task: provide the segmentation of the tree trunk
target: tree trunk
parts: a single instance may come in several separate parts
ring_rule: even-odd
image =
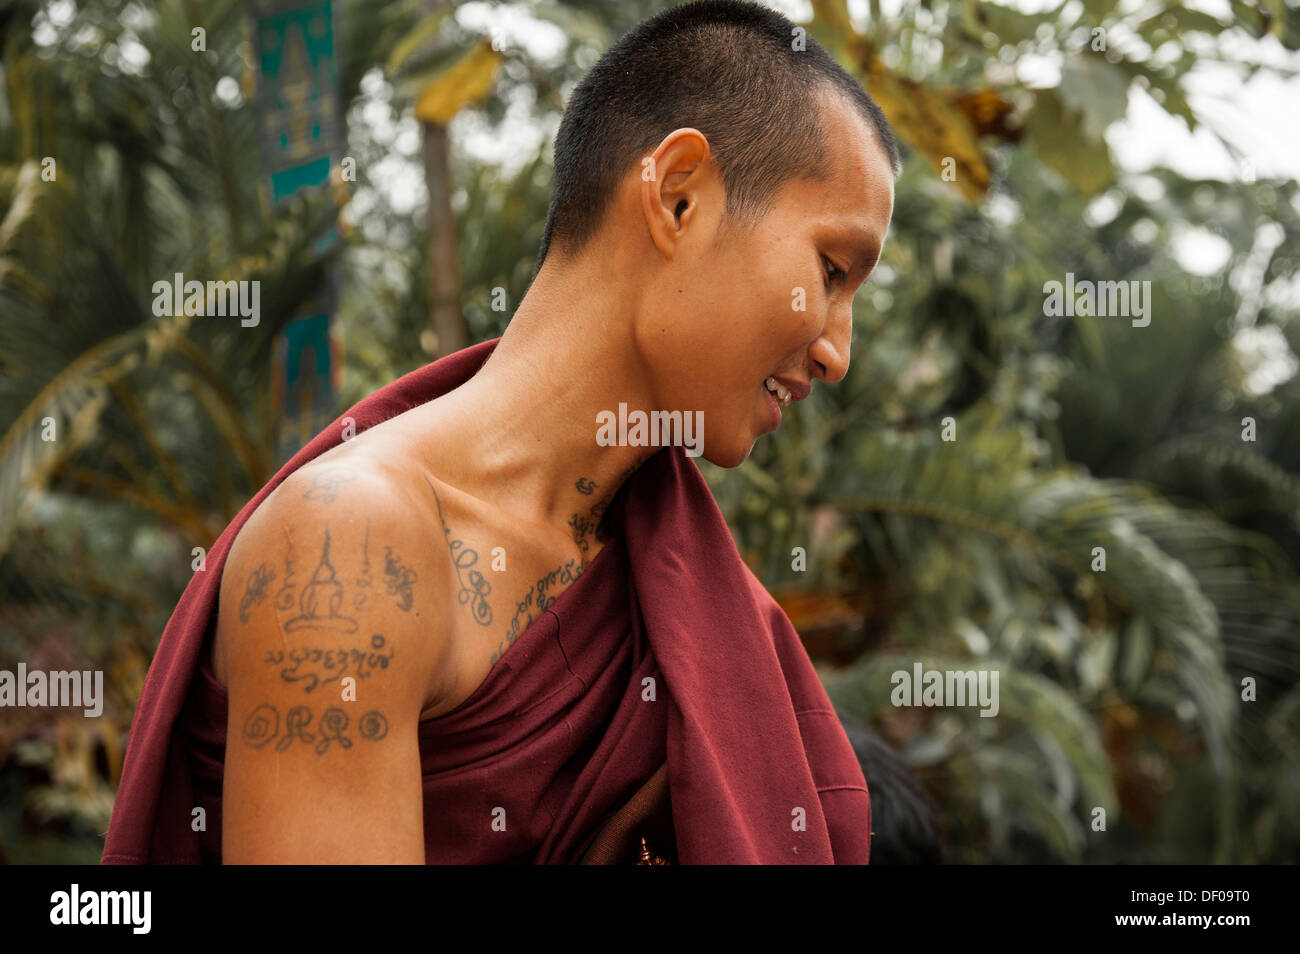
[[[465,348],[467,342],[467,330],[460,302],[460,281],[455,223],[451,203],[452,183],[449,142],[446,127],[438,124],[422,123],[424,164],[428,197],[427,240],[427,294],[430,323],[428,333],[421,339],[426,351],[435,359]]]

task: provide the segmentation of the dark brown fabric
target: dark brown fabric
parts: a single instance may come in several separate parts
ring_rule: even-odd
[[[666,761],[622,808],[613,813],[589,839],[579,863],[586,865],[611,865],[634,864],[640,853],[641,838],[645,837],[649,850],[676,865],[675,835],[673,830],[669,789],[668,767]]]

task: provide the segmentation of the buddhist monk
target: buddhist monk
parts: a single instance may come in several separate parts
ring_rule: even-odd
[[[439,360],[377,392],[319,434],[241,512],[209,554],[164,633],[133,724],[123,780],[103,860],[110,863],[578,863],[597,849],[612,860],[610,824],[629,805],[659,805],[639,826],[613,825],[642,863],[865,863],[871,850],[869,789],[841,726],[789,621],[742,561],[694,460],[734,468],[818,384],[832,387],[846,375],[855,292],[875,268],[891,216],[900,152],[886,120],[864,89],[811,38],[772,10],[743,2],[692,2],[651,17],[612,46],[573,92],[555,141],[554,184],[537,271],[503,336]]]

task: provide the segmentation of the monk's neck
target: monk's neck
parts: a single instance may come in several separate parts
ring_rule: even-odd
[[[575,513],[593,524],[579,531],[592,531],[609,499],[631,472],[660,448],[610,443],[597,422],[602,413],[618,414],[620,406],[650,410],[652,386],[631,342],[630,322],[617,316],[619,303],[594,293],[579,305],[562,304],[564,286],[540,287],[536,282],[487,362],[468,382],[429,406],[437,418],[424,449],[434,471],[470,493],[481,491],[486,499],[509,500],[511,511],[528,520],[560,526],[570,524]],[[450,445],[464,450],[454,463],[441,458],[437,450]]]

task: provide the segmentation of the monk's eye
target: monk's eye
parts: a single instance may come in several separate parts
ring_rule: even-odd
[[[846,273],[837,267],[827,258],[823,254],[822,259],[827,267],[827,277],[829,283],[840,283],[847,277]]]

